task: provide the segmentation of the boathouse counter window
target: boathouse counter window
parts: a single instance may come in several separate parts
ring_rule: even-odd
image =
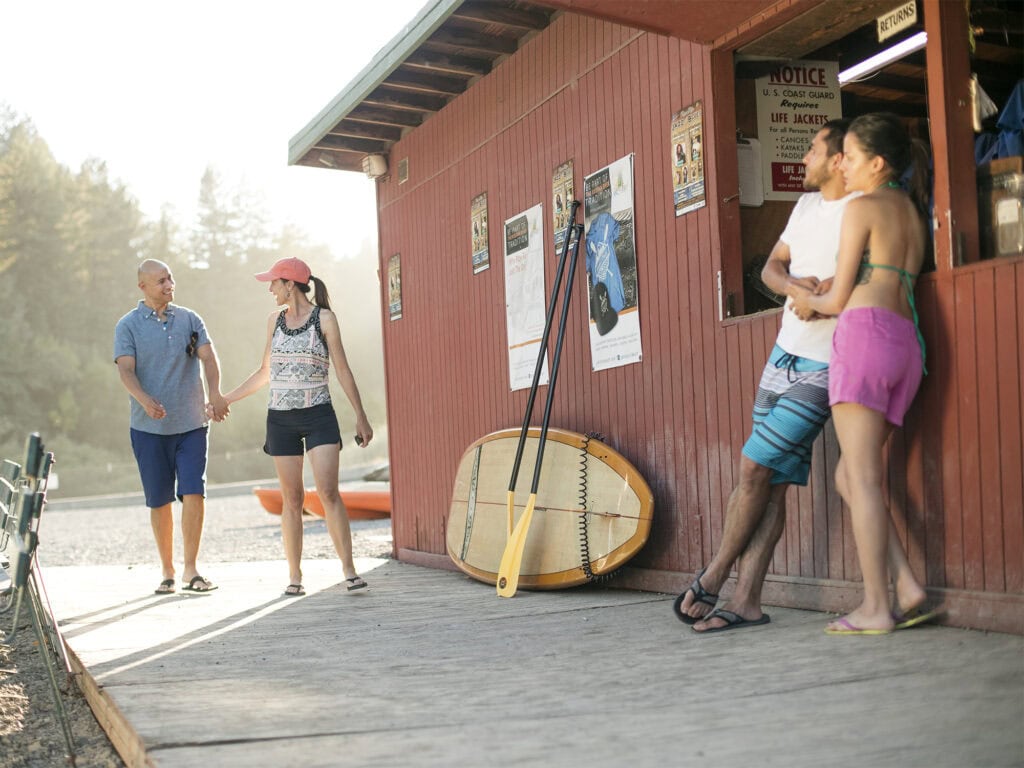
[[[911,135],[933,150],[931,125],[936,125],[935,104],[930,103],[924,3],[918,2],[915,21],[907,14],[894,34],[891,18],[880,33],[878,7],[866,8],[858,15],[841,2],[825,2],[790,22],[711,54],[712,77],[732,87],[716,87],[715,114],[734,117],[731,125],[717,133],[720,154],[736,151],[736,163],[722,162],[719,180],[722,248],[719,279],[723,320],[781,307],[782,300],[760,281],[760,272],[795,203],[776,192],[787,185],[797,198],[801,173],[799,144],[809,145],[810,139],[790,130],[802,126],[813,136],[815,126],[794,122],[811,114],[816,121],[835,116],[850,117],[882,110],[900,115]],[[933,214],[932,230],[952,252],[949,267],[968,262],[976,252],[982,259],[1024,255],[1024,159],[1004,146],[1001,155],[982,157],[983,145],[993,146],[1014,118],[1017,137],[1024,117],[1024,84],[1020,80],[1024,57],[1021,34],[1024,4],[988,0],[970,5],[970,20],[975,37],[970,64],[982,90],[992,97],[998,112],[989,114],[977,128],[978,224],[980,252],[969,241],[975,228],[965,219],[951,225],[944,210]],[[808,110],[808,93],[819,93],[820,76],[839,80],[835,109]],[[949,161],[945,131],[937,150],[936,164]],[[775,105],[762,90],[766,77],[780,92]],[[787,139],[785,145],[764,132],[772,126],[787,128],[773,136]],[[1015,91],[1019,96],[1016,118],[1005,116],[1013,111]],[[936,268],[930,256],[926,270]]]

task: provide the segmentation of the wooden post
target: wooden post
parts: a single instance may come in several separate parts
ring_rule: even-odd
[[[936,268],[939,272],[948,271],[962,264],[977,261],[979,256],[977,187],[969,81],[971,76],[968,44],[969,20],[964,3],[939,0],[923,0],[924,21],[928,39],[926,50],[930,132],[934,165],[934,224]]]

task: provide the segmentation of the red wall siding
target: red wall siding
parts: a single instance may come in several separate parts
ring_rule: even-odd
[[[609,371],[591,372],[583,266],[577,274],[551,423],[578,432],[598,431],[642,471],[656,494],[656,515],[649,543],[631,565],[633,585],[675,590],[710,558],[721,538],[724,510],[734,483],[758,379],[777,330],[777,312],[720,323],[716,287],[719,248],[718,189],[711,74],[705,48],[566,13],[453,103],[395,146],[392,162],[409,157],[409,179],[400,186],[395,178],[378,183],[382,273],[392,253],[401,253],[403,317],[394,323],[384,319],[396,549],[401,553],[445,554],[444,531],[454,472],[465,447],[487,432],[521,424],[527,392],[508,392],[502,251],[502,221],[542,201],[549,244],[552,169],[572,158],[578,197],[584,176],[633,151],[643,362]],[[1021,379],[1023,262],[1004,260],[925,277],[919,288],[930,372],[902,432],[891,442],[890,496],[913,566],[931,587],[1020,595],[1024,581]],[[849,521],[830,479],[839,453],[831,426],[816,445],[811,484],[788,495],[788,525],[773,562],[771,598],[785,604],[835,608],[847,603],[860,576]],[[668,156],[670,114],[702,98],[704,103],[708,206],[678,218],[673,215]],[[473,276],[470,259],[470,200],[484,190],[488,195],[491,268]],[[556,253],[547,248],[547,289],[553,284]],[[967,611],[961,622],[993,627]],[[832,593],[821,586],[837,582],[848,586]]]

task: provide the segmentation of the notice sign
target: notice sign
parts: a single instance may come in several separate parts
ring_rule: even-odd
[[[766,76],[756,79],[758,136],[761,146],[765,200],[796,200],[803,191],[803,159],[815,135],[827,121],[842,117],[837,63],[833,62],[809,61],[794,61],[783,64]]]

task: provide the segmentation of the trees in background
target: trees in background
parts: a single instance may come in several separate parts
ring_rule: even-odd
[[[28,432],[38,431],[56,455],[60,496],[139,490],[140,486],[128,439],[128,399],[112,361],[114,324],[140,299],[135,268],[143,258],[156,258],[169,264],[177,282],[176,301],[202,314],[220,356],[224,390],[234,386],[258,365],[263,351],[267,314],[275,308],[265,285],[251,276],[282,256],[302,257],[327,284],[342,325],[343,338],[372,424],[384,438],[385,416],[379,299],[376,256],[370,243],[363,243],[354,258],[334,259],[324,245],[311,244],[296,230],[272,231],[261,205],[247,191],[225,190],[213,168],[200,181],[197,221],[182,225],[165,209],[158,221],[147,221],[122,183],[109,178],[105,164],[93,159],[75,173],[57,163],[32,124],[0,106],[0,334],[6,350],[0,369],[0,457],[18,457]],[[235,405],[228,420],[211,427],[210,483],[273,477],[272,461],[262,453],[266,397],[257,395]],[[355,425],[339,387],[333,394],[344,434],[351,434]],[[383,438],[373,457],[383,458]]]

